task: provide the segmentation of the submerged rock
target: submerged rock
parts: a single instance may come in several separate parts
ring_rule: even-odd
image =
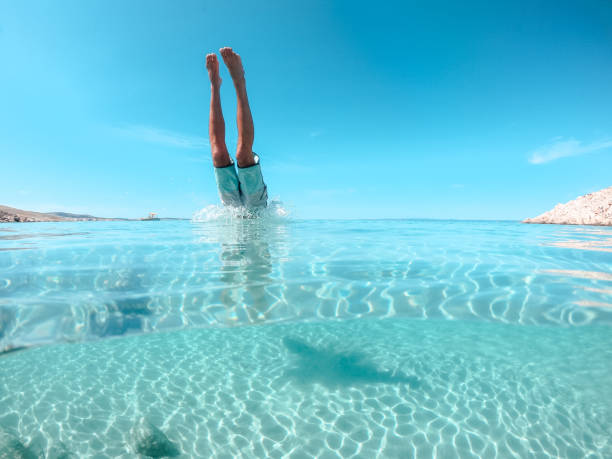
[[[147,457],[159,458],[166,457],[175,457],[181,455],[178,447],[172,442],[168,438],[164,433],[144,418],[142,418],[132,430],[132,436],[134,443],[134,447],[136,452]]]
[[[77,459],[77,456],[69,451],[63,443],[59,442],[59,443],[52,446],[49,451],[47,457],[49,459]]]
[[[14,310],[2,307],[0,307],[0,338],[3,338],[15,321],[15,314]]]
[[[40,456],[34,452],[34,451],[19,440],[19,438],[0,429],[0,459],[39,459]]]
[[[4,356],[4,355],[21,351],[28,349],[28,347],[26,346],[19,346],[7,345],[6,347],[2,348],[0,348],[0,357]]]
[[[579,197],[564,204],[558,204],[551,210],[533,218],[529,218],[523,221],[523,223],[564,224],[579,225],[597,225],[612,226],[612,186],[602,190]]]

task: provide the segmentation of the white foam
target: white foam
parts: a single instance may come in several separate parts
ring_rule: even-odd
[[[243,207],[227,207],[220,205],[209,205],[195,212],[192,217],[192,222],[202,222],[219,221],[239,219],[250,218],[256,217],[274,221],[280,219],[284,220],[289,218],[291,213],[280,200],[272,199],[266,208],[254,211]]]

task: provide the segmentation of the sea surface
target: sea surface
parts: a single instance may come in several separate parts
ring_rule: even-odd
[[[0,458],[133,458],[137,457],[244,458],[612,458],[612,228],[521,224],[517,222],[412,220],[309,221],[286,218],[236,218],[221,214],[194,221],[100,222],[0,224]]]

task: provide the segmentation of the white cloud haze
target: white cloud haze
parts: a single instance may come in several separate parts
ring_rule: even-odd
[[[199,149],[207,147],[209,143],[205,137],[196,136],[167,130],[161,129],[155,127],[143,125],[132,125],[114,129],[123,135],[150,143],[154,143],[177,148],[195,149]]]
[[[559,138],[552,142],[539,148],[532,152],[529,162],[533,164],[541,164],[556,160],[560,158],[580,155],[612,147],[612,140],[598,141],[589,144],[585,144],[575,139],[562,140]]]

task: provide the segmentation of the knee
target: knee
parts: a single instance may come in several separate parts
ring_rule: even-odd
[[[254,158],[254,154],[251,148],[240,148],[240,145],[236,153],[236,159],[240,167],[247,167],[255,164]]]
[[[214,167],[223,167],[227,166],[231,164],[231,159],[227,150],[212,150],[212,158]]]

